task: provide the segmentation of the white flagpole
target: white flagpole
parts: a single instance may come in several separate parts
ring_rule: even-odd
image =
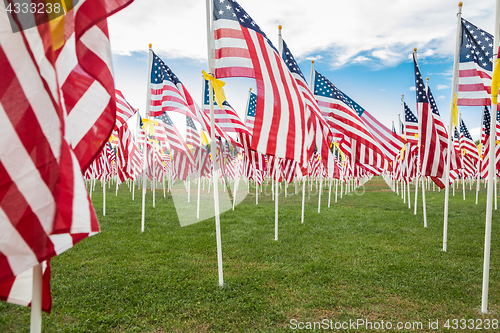
[[[336,179],[335,182],[335,201],[337,204],[337,194],[338,196],[337,192],[338,188],[338,184],[340,180],[338,179]]]
[[[107,215],[106,214],[106,208],[105,210],[106,206],[106,183],[104,182],[102,183],[103,187],[103,216]],[[104,178],[104,175],[103,176]]]
[[[406,163],[407,181],[407,185],[406,183],[407,188],[408,206],[409,209],[411,209],[411,196],[410,198],[411,192],[410,193],[411,188],[411,182],[409,181],[410,177],[409,172],[409,167],[408,163]],[[406,117],[404,117],[404,136],[405,140],[407,139],[406,128]],[[409,154],[410,152],[410,144],[408,143],[406,143],[406,152],[404,153]],[[409,162],[409,155],[406,156],[408,157],[407,159]],[[403,103],[404,102],[404,98],[402,98]],[[404,104],[403,107],[404,109]]]
[[[143,151],[144,156],[143,173],[143,181],[142,204],[141,227],[141,232],[144,232],[145,214],[145,199],[147,183],[146,169],[147,165],[147,146],[148,126],[146,126],[145,133]],[[149,44],[149,52],[148,69],[147,92],[146,115],[146,119],[149,119],[149,115],[151,94],[151,73],[153,58],[152,44]]]
[[[278,239],[278,205],[279,189],[278,184],[279,186],[279,172],[278,174],[279,164],[278,157],[274,155],[275,159],[275,182],[274,180],[275,188],[274,192],[275,198],[275,241],[279,240]],[[279,25],[278,28],[278,52],[281,57],[283,47],[283,43],[281,31],[283,26]]]
[[[331,197],[331,192],[332,188],[333,178],[330,178],[328,179],[329,183],[329,190],[328,203],[328,207],[330,207]]]
[[[483,150],[481,143],[478,145],[481,147],[480,150],[480,160],[478,160],[477,167],[477,176],[476,195],[476,206],[478,203],[478,195],[480,188],[481,165],[483,163],[481,163],[484,158],[485,157],[481,158]],[[480,133],[480,138],[482,137],[482,133],[484,117],[484,107],[481,118]]]
[[[485,236],[484,259],[483,274],[482,297],[481,313],[488,313],[488,294],[489,282],[490,260],[491,236],[492,215],[494,182],[496,165],[495,161],[496,147],[496,121],[497,105],[492,102],[491,109],[490,136],[489,165],[488,179],[487,198]],[[495,0],[495,17],[493,58],[497,60],[500,34],[500,0]],[[492,99],[498,96],[498,91],[491,90]],[[495,71],[496,63],[497,62],[493,61],[493,72]]]
[[[301,223],[304,223],[304,212],[305,196],[306,179],[307,179],[304,175],[303,179],[303,183],[302,200],[302,208]]]
[[[32,296],[31,308],[30,321],[30,333],[42,333],[42,265],[38,264],[33,267],[33,273]]]
[[[450,107],[450,119],[448,131],[448,148],[446,161],[445,176],[445,200],[444,215],[443,238],[443,251],[446,252],[447,250],[447,239],[449,199],[450,167],[452,143],[453,130],[454,130],[452,125],[453,119],[454,101],[457,90],[459,60],[460,54],[459,50],[461,35],[461,22],[462,6],[462,2],[460,2],[457,17],[457,26],[455,50],[454,69],[453,73],[452,86],[452,91]]]
[[[215,138],[214,112],[213,89],[211,81],[209,81],[209,94],[210,112],[211,134],[211,146],[213,153],[212,163],[213,169],[213,173],[212,177],[213,181],[215,219],[216,225],[216,232],[217,252],[218,266],[219,286],[223,286],[223,275],[222,256],[221,239],[220,220],[219,205],[218,182],[218,171],[216,168],[216,162],[217,152]],[[208,61],[210,74],[214,74],[215,60],[213,41],[214,36],[212,20],[212,11],[210,3],[210,0],[206,0],[206,12],[207,34]]]

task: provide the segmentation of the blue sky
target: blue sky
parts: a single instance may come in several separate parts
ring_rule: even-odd
[[[418,2],[405,0],[381,0],[377,1],[359,0],[344,1],[336,0],[266,0],[238,0],[241,5],[277,46],[277,25],[283,25],[283,36],[308,81],[311,69],[311,59],[315,59],[315,69],[323,75],[388,127],[402,114],[401,95],[405,95],[405,101],[416,114],[413,69],[411,54],[414,47],[418,48],[419,63],[423,76],[430,78],[430,85],[444,121],[448,124],[456,24],[457,1],[447,0],[423,0]],[[109,19],[109,27],[116,87],[122,91],[129,102],[143,113],[145,109],[147,88],[147,51],[149,42],[153,44],[153,49],[182,81],[197,102],[201,103],[201,70],[207,69],[206,24],[205,0],[166,1],[148,0],[136,0],[133,4]],[[494,0],[477,0],[463,5],[463,17],[487,31],[492,32],[494,5]],[[227,100],[243,118],[249,87],[255,89],[253,79],[233,78],[224,80]],[[481,107],[460,107],[459,109],[474,139],[478,138],[481,119]],[[173,120],[181,132],[184,128],[185,120],[183,116],[172,116]]]

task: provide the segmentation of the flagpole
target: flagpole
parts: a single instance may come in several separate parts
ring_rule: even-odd
[[[42,266],[40,263],[32,268],[33,272],[32,287],[32,297],[30,319],[30,333],[42,333]]]
[[[146,171],[147,165],[147,142],[148,130],[149,126],[146,126],[145,133],[143,151],[144,156],[143,171],[143,181],[142,204],[141,227],[141,232],[144,232],[145,216],[145,199],[147,183]],[[147,92],[146,115],[146,119],[149,120],[150,103],[151,95],[151,73],[153,58],[152,44],[149,44],[149,50],[148,69]]]
[[[480,159],[478,160],[477,167],[477,176],[476,195],[476,206],[478,203],[478,195],[480,188],[480,187],[481,165],[484,158],[483,153],[483,148],[481,144],[482,132],[483,128],[484,116],[484,107],[483,109],[481,119],[480,132],[479,141],[480,139],[479,147],[478,151]]]
[[[447,238],[449,199],[450,167],[452,143],[453,129],[453,123],[455,104],[455,96],[457,92],[458,68],[460,54],[459,49],[461,34],[461,22],[462,6],[462,2],[460,2],[457,17],[457,24],[456,41],[453,76],[452,83],[452,91],[450,107],[450,119],[448,131],[448,146],[446,162],[445,175],[445,200],[444,215],[443,238],[443,251],[446,252],[447,250]]]
[[[462,174],[463,186],[463,200],[465,200],[465,170]],[[459,124],[460,124],[459,126],[461,126],[462,121],[461,114],[460,112]],[[459,149],[460,147],[460,135],[459,137]],[[462,159],[463,157],[465,155],[462,155]],[[459,152],[462,154],[462,151]],[[458,127],[460,128],[462,127]]]
[[[279,190],[278,186],[279,180],[279,175],[278,171],[279,165],[278,156],[275,155],[275,192],[274,190],[275,198],[275,241],[279,240],[278,239],[278,206]],[[282,32],[281,34],[282,27],[280,24],[278,27],[278,52],[281,57],[283,47]]]
[[[492,99],[490,123],[490,133],[489,168],[488,177],[487,200],[486,216],[485,235],[484,260],[483,271],[482,300],[481,313],[488,313],[488,296],[489,282],[490,260],[491,236],[492,217],[494,180],[496,162],[495,158],[496,148],[496,118],[497,108],[498,86],[495,85],[496,77],[495,73],[496,63],[497,62],[493,61],[493,75],[491,95]],[[495,17],[493,59],[498,58],[498,52],[500,33],[500,0],[495,0]]]
[[[210,114],[211,136],[211,146],[213,153],[212,163],[213,169],[213,173],[212,177],[213,181],[214,203],[216,230],[217,253],[218,265],[219,286],[223,286],[223,277],[222,256],[221,239],[220,220],[219,205],[218,182],[218,171],[216,168],[216,162],[217,152],[215,140],[214,106],[213,93],[213,87],[211,82],[209,79],[209,94]],[[210,4],[210,0],[206,0],[206,13],[207,35],[207,43],[208,57],[209,73],[214,75],[215,59],[214,50],[212,46],[214,33],[213,30],[211,5]]]
[[[411,188],[410,183],[410,179],[409,168],[408,163],[405,163],[406,164],[407,184],[406,183],[407,188],[408,204],[408,208],[411,209],[411,205],[410,190]],[[404,129],[403,127],[404,133],[404,139],[407,140],[406,125],[406,117],[404,117],[403,123]],[[404,153],[409,154],[410,152],[410,146],[408,142],[404,145],[406,146],[406,152]],[[402,95],[403,107],[404,110],[404,95]],[[408,154],[406,159],[409,163],[409,156]],[[403,163],[406,160],[404,159],[403,159]]]

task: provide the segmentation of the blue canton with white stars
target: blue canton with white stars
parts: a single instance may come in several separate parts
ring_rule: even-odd
[[[250,117],[255,117],[256,111],[257,94],[251,93],[250,94],[249,104],[247,114]]]
[[[408,122],[414,123],[418,123],[418,119],[417,118],[409,108],[405,101],[404,103],[405,115],[405,121]]]
[[[427,103],[429,102],[427,97],[425,85],[414,55],[414,65],[415,79],[415,83],[416,95],[417,103]]]
[[[491,118],[489,109],[485,105],[484,109],[483,114],[484,112],[483,118],[484,134],[488,136],[490,135],[490,128]]]
[[[428,91],[427,92],[432,112],[433,113],[439,116],[440,116],[437,106],[437,105],[432,94],[430,87],[428,87]]]
[[[161,116],[157,118],[161,119],[161,121],[167,125],[172,126],[173,124],[173,123],[167,113],[164,113],[162,116]]]
[[[460,49],[460,62],[462,63],[474,61],[478,65],[485,70],[492,71],[493,51],[493,36],[490,34],[480,29],[476,26],[462,18],[462,39]]]
[[[226,19],[236,21],[238,21],[240,25],[248,29],[253,30],[262,35],[272,48],[277,51],[271,42],[257,24],[235,0],[213,0],[213,17],[214,21],[221,19]]]
[[[153,64],[151,74],[151,83],[155,84],[156,83],[161,83],[165,80],[171,81],[176,85],[181,82],[166,64],[153,52]]]
[[[186,116],[186,126],[191,128],[195,130],[196,131],[197,129],[191,117]]]
[[[460,128],[461,132],[464,136],[466,138],[472,141],[474,141],[473,140],[463,120],[461,120]]]
[[[356,110],[354,105],[352,104],[350,99],[341,91],[325,77],[316,71],[315,72],[314,93],[315,95],[324,97],[331,98],[342,101],[343,103],[352,107],[358,113],[359,117],[364,111],[360,106],[356,104],[361,110],[361,114]]]
[[[454,139],[456,139],[458,141],[460,137],[458,130],[457,126],[456,128],[455,126],[455,130],[454,133],[455,131]]]
[[[300,75],[304,81],[306,81],[304,76],[297,63],[295,59],[287,46],[287,45],[283,39],[283,56],[282,54],[283,59],[291,73],[294,73]]]
[[[204,101],[204,105],[210,105],[209,102],[209,84],[207,80],[205,80],[205,84]],[[214,107],[218,107],[217,103],[215,101],[215,90],[213,93],[213,97]],[[222,105],[226,106],[231,107],[227,101],[226,99],[222,104]]]

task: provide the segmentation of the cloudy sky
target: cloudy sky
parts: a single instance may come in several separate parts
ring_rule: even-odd
[[[238,0],[240,4],[277,46],[278,24],[283,26],[283,36],[307,79],[311,75],[311,59],[315,59],[315,68],[349,96],[389,127],[402,111],[401,95],[416,114],[413,66],[411,56],[413,48],[417,47],[420,67],[423,75],[430,78],[430,85],[445,123],[449,121],[449,106],[451,98],[451,85],[458,4],[456,0],[422,0],[418,1],[400,0],[310,0],[306,1],[290,0]],[[141,111],[145,110],[146,97],[148,44],[152,44],[154,50],[182,81],[193,97],[201,102],[201,71],[207,68],[206,4],[204,0],[161,1],[157,0],[136,0],[130,6],[114,15],[108,20],[117,88],[121,90],[132,105]],[[474,0],[464,4],[462,16],[484,30],[492,33],[494,22],[494,0]],[[253,80],[249,79],[232,78],[224,80],[227,100],[243,117],[249,87],[255,87]],[[481,108],[462,106],[459,110],[474,137],[478,138],[481,119]],[[181,117],[175,117],[174,121],[182,131],[185,120]]]

